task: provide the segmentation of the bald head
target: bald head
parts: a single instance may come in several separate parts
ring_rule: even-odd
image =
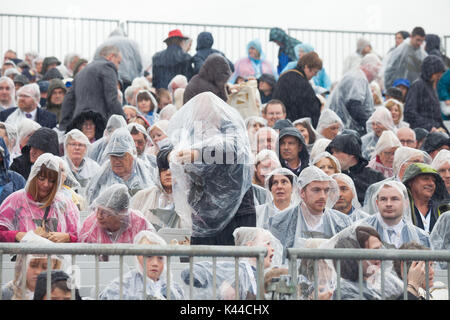
[[[414,131],[410,128],[404,127],[397,130],[397,136],[403,146],[404,146],[412,148],[416,148],[417,146],[416,135]]]

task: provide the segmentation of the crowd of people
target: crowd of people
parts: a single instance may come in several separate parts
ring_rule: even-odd
[[[6,52],[0,69],[0,242],[75,243],[169,245],[157,232],[163,228],[189,230],[190,237],[180,245],[266,246],[268,253],[264,262],[267,298],[272,280],[287,273],[286,248],[336,248],[440,250],[449,248],[450,186],[450,136],[444,122],[450,114],[450,80],[449,60],[441,49],[440,38],[417,26],[411,33],[402,30],[395,35],[395,47],[385,53],[376,53],[367,39],[358,39],[355,51],[343,61],[343,76],[332,82],[319,55],[312,45],[293,38],[279,28],[272,28],[269,39],[254,39],[248,43],[242,58],[233,62],[215,48],[212,33],[205,31],[198,35],[195,55],[190,55],[192,40],[178,29],[170,31],[165,41],[167,48],[153,55],[151,66],[143,66],[139,45],[120,28],[99,45],[91,62],[76,53],[66,54],[63,63],[56,57],[27,52],[21,58],[13,49]],[[358,261],[341,261],[341,298],[346,299],[402,299],[405,276],[408,283],[408,299],[423,299],[427,282],[433,298],[440,299],[447,289],[433,280],[435,268],[447,269],[446,263],[424,265],[424,261],[386,263],[383,294],[380,290],[380,261],[363,261],[363,293],[359,294]],[[217,261],[217,279],[213,282],[210,262],[198,262],[193,265],[194,293],[195,299],[211,299],[214,291],[219,299],[236,299],[235,282],[239,282],[239,299],[256,298],[257,260],[248,258],[239,261],[239,279],[235,279],[235,262]],[[185,299],[191,277],[188,268],[181,273],[181,283],[166,284],[166,257],[138,257],[135,268],[123,276],[122,299],[141,299],[144,293],[152,299]],[[47,299],[47,257],[38,255],[18,255],[15,276],[3,289],[3,299]],[[315,288],[313,260],[302,259],[299,270],[298,294],[301,299],[337,299],[335,261],[318,260],[319,287]],[[70,299],[70,278],[65,272],[67,257],[54,255],[50,282],[52,299]],[[266,59],[260,41],[271,41],[280,46],[276,66]],[[119,299],[119,278],[102,290],[100,299]]]

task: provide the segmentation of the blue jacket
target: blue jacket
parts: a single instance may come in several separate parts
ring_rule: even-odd
[[[2,154],[3,160],[0,164],[0,204],[12,193],[19,190],[24,188],[26,183],[25,179],[19,174],[13,171],[9,170],[9,152],[3,139],[0,136],[0,146],[3,150]]]

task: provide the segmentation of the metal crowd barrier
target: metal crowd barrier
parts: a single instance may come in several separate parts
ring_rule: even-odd
[[[318,272],[317,264],[319,259],[329,259],[336,260],[337,286],[336,288],[338,300],[341,300],[341,260],[348,259],[358,260],[359,273],[358,277],[359,293],[360,300],[362,299],[363,279],[363,272],[362,264],[363,260],[381,260],[381,287],[382,299],[385,299],[385,261],[391,260],[410,261],[425,261],[426,283],[426,300],[430,299],[429,274],[429,267],[428,262],[438,262],[443,261],[450,262],[450,251],[446,250],[409,250],[387,249],[372,250],[366,249],[308,249],[290,248],[286,250],[289,261],[289,272],[293,284],[297,283],[298,275],[298,259],[310,259],[314,260],[314,288],[318,288]],[[405,276],[403,280],[404,284],[404,299],[407,300],[407,277]],[[450,289],[448,285],[450,282],[450,269],[447,269],[447,279],[448,295],[450,300]],[[407,264],[404,262],[403,274],[407,275]],[[318,299],[318,290],[314,290],[314,299]],[[297,290],[295,290],[293,299],[297,299]]]
[[[124,244],[65,244],[45,245],[10,243],[0,243],[0,283],[2,283],[3,263],[2,259],[4,254],[48,254],[47,283],[47,297],[51,297],[50,291],[51,255],[71,255],[72,259],[72,269],[75,269],[77,255],[95,255],[95,265],[96,269],[95,282],[95,298],[98,299],[99,295],[99,264],[100,256],[119,256],[120,284],[120,299],[122,299],[123,282],[122,284],[124,267],[123,260],[124,256],[134,256],[138,255],[147,256],[189,257],[190,276],[189,287],[189,298],[192,299],[193,295],[193,269],[194,257],[212,257],[213,263],[213,296],[215,300],[217,296],[215,288],[217,260],[218,257],[225,257],[234,258],[235,262],[235,274],[236,284],[235,289],[236,299],[239,299],[239,258],[257,258],[257,264],[256,268],[257,276],[257,299],[262,300],[264,296],[264,258],[267,252],[265,247],[208,246],[198,246],[171,245],[165,246],[155,245],[150,248],[144,245]],[[170,298],[171,276],[171,261],[167,258],[167,297]],[[75,299],[75,288],[72,286],[72,299]],[[146,270],[146,259],[143,259],[144,263],[143,270]],[[144,301],[147,297],[145,289],[143,295]],[[146,288],[146,277],[144,277],[144,288]],[[0,301],[2,295],[0,289]]]

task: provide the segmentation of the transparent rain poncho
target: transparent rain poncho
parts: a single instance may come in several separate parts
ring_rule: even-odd
[[[17,98],[21,95],[23,95],[31,97],[34,101],[36,105],[39,105],[40,99],[40,92],[39,87],[36,83],[33,83],[22,86],[18,91],[17,89]],[[25,112],[24,112],[19,108],[18,108],[13,112],[11,113],[5,121],[5,122],[9,124],[16,125],[23,119],[26,119]]]
[[[338,124],[339,125],[339,129],[337,134],[341,133],[344,128],[344,124],[341,119],[333,110],[329,109],[324,109],[321,113],[321,114],[319,118],[317,126],[316,131],[318,134],[318,138],[324,138],[323,133],[322,131],[327,128],[334,125],[334,124]]]
[[[450,250],[450,210],[441,214],[435,224],[432,231],[431,230],[430,236],[431,248],[434,250]],[[448,263],[444,261],[437,263],[441,269],[448,269]]]
[[[180,75],[176,75],[169,83],[167,88],[171,95],[174,96],[174,92],[179,88],[185,89],[188,83],[186,76],[179,74]]]
[[[385,60],[386,62],[384,66],[384,80],[386,88],[390,88],[396,79],[403,78],[409,79],[410,83],[420,77],[421,71],[421,66],[422,62],[428,55],[423,47],[415,48],[410,44],[411,39],[407,39],[393,50]]]
[[[7,108],[16,106],[16,102],[15,99],[16,95],[15,90],[15,85],[13,81],[13,80],[6,76],[1,76],[0,79],[0,83],[5,82],[7,83],[10,88],[10,104],[8,105],[4,105],[0,102],[0,110],[4,110]],[[3,109],[1,109],[2,108],[3,106]]]
[[[128,123],[127,128],[130,133],[130,135],[132,131],[137,130],[138,132],[143,134],[145,140],[145,144],[144,151],[139,155],[138,153],[137,157],[142,160],[148,164],[148,166],[153,167],[150,165],[154,163],[154,159],[151,159],[151,155],[148,152],[151,147],[151,140],[149,135],[145,129],[141,124],[135,123]]]
[[[377,230],[383,242],[388,243],[397,247],[404,243],[414,241],[427,247],[430,247],[429,235],[421,229],[413,225],[412,220],[408,192],[405,186],[400,181],[383,181],[380,185],[371,200],[373,208],[377,210],[375,214],[367,218],[355,222],[360,225],[367,225],[372,227]],[[395,226],[388,226],[384,221],[376,203],[378,194],[386,186],[394,188],[402,195],[403,209],[402,219],[400,223],[403,225],[400,232],[400,239],[398,243],[392,243],[388,235],[392,230],[396,230]]]
[[[376,213],[377,211],[376,207],[373,206],[372,200],[374,195],[378,190],[381,184],[387,181],[398,181],[400,182],[403,175],[409,165],[413,163],[420,163],[431,164],[432,160],[430,156],[425,152],[414,148],[406,147],[402,146],[397,149],[394,154],[393,171],[394,176],[386,179],[382,181],[377,182],[369,186],[365,194],[364,201],[363,210],[371,215]]]
[[[310,165],[315,165],[319,162],[324,158],[327,158],[331,160],[334,164],[339,174],[341,172],[341,168],[339,160],[328,152],[326,151],[325,151],[318,154],[313,158],[311,158]]]
[[[18,127],[17,128],[17,137],[16,144],[14,147],[14,153],[20,155],[21,153],[21,148],[20,144],[25,138],[30,136],[41,127],[41,125],[35,121],[27,118],[24,118],[20,120],[15,124],[11,124]],[[24,146],[23,144],[22,147]]]
[[[379,261],[367,260],[363,260],[363,271],[367,276],[363,279],[362,294],[362,300],[382,300],[382,282],[381,265]],[[360,300],[359,289],[359,269],[357,260],[346,259],[341,261],[341,300]],[[328,249],[337,248],[341,249],[345,248],[350,249],[363,249],[366,247],[361,247],[358,234],[363,230],[357,225],[352,225],[339,233],[324,243],[319,246],[319,248]],[[384,262],[384,298],[388,300],[395,300],[403,294],[403,281],[397,275],[393,266],[393,262],[388,260]],[[330,260],[325,260],[328,266],[336,271],[336,261]],[[333,299],[337,301],[337,287],[333,295]],[[381,250],[386,247],[382,246]]]
[[[176,106],[172,104],[168,104],[160,111],[159,115],[159,119],[162,120],[170,120],[172,117],[176,112],[178,110]]]
[[[380,172],[387,178],[394,176],[393,168],[386,165],[381,162],[380,157],[381,153],[393,148],[398,148],[402,146],[402,145],[398,138],[396,134],[389,130],[387,130],[382,133],[375,146],[375,149],[373,153],[372,158],[369,163],[368,167]]]
[[[203,92],[194,97],[179,110],[170,121],[168,132],[170,140],[174,147],[171,157],[170,167],[172,175],[175,206],[178,212],[183,214],[182,220],[188,227],[192,225],[193,236],[210,236],[223,229],[234,216],[252,183],[252,169],[250,144],[247,136],[244,121],[237,111],[211,92]],[[193,162],[180,159],[179,153],[183,150],[196,150],[200,158]]]
[[[158,153],[162,146],[167,145],[170,141],[168,138],[168,133],[167,135],[168,130],[169,122],[168,120],[157,120],[148,130],[149,138],[152,145],[152,146],[149,150],[149,154],[150,154],[156,157]],[[151,133],[156,129],[158,129],[163,138],[164,139],[159,139],[159,141],[154,141],[156,140],[151,137],[156,133]]]
[[[256,226],[262,228],[269,230],[271,222],[271,218],[278,213],[286,210],[290,210],[294,207],[297,206],[300,200],[299,193],[299,188],[297,180],[297,176],[289,170],[285,168],[278,168],[269,173],[265,178],[266,203],[255,207],[257,219]],[[276,175],[281,175],[288,176],[292,177],[292,189],[291,194],[290,203],[288,207],[282,210],[276,207],[274,202],[274,198],[269,186],[269,182],[271,178]]]
[[[87,156],[91,147],[89,140],[84,134],[84,133],[77,129],[73,129],[64,136],[64,152],[65,156],[63,158],[69,166],[71,173],[79,184],[79,190],[80,194],[85,194],[86,188],[90,180],[93,176],[97,174],[100,168],[97,162],[96,162]],[[86,148],[84,150],[84,155],[82,160],[78,168],[69,157],[69,153],[67,149],[69,143],[85,144]]]
[[[431,164],[431,165],[437,172],[443,166],[448,163],[450,163],[450,151],[445,149],[443,149],[439,151],[433,160]]]
[[[75,177],[70,169],[69,165],[63,158],[58,158],[60,162],[61,171],[63,176],[63,180],[61,188],[61,193],[66,196],[78,207],[80,211],[85,211],[87,206],[85,200],[81,192],[81,186]]]
[[[317,158],[318,155],[321,154],[326,151],[326,149],[332,140],[324,138],[321,138],[316,140],[311,150],[310,157],[310,159],[314,159]]]
[[[93,202],[90,207],[90,214],[84,222],[80,233],[79,242],[98,243],[132,243],[135,236],[142,230],[147,230],[156,231],[152,224],[143,216],[141,212],[129,208],[130,198],[127,186],[120,184],[113,184],[103,190],[97,198]],[[99,221],[99,216],[106,216],[105,220],[112,216],[120,220],[120,227],[116,230],[108,230],[107,223],[104,227]]]
[[[135,268],[123,275],[122,284],[122,300],[143,300],[144,284],[143,258],[141,258],[142,264],[136,255],[135,260]],[[164,265],[163,269],[158,279],[154,280],[146,274],[146,292],[147,300],[167,300],[167,272],[166,265],[167,257],[162,257]],[[136,246],[149,247],[153,245],[159,245],[163,246],[167,245],[166,241],[157,234],[151,231],[145,230],[138,233],[135,237],[133,242]],[[102,300],[120,300],[120,277],[114,280],[100,293],[99,298]],[[173,281],[173,277],[171,274],[170,300],[180,300],[185,299],[183,290],[178,283]],[[147,261],[147,268],[150,268],[150,258]]]
[[[9,144],[6,145],[9,151],[9,163],[11,164],[14,158],[18,156],[20,154],[18,148],[19,150],[18,143],[18,134],[17,127],[14,125],[8,124],[4,122],[0,122],[0,125],[4,125],[6,133],[9,140]]]
[[[245,125],[247,130],[247,134],[250,141],[251,147],[253,153],[256,154],[257,150],[257,136],[256,134],[258,130],[255,127],[256,124],[258,124],[262,127],[266,127],[267,125],[267,120],[261,117],[257,116],[250,116],[245,119]]]
[[[49,207],[42,208],[43,204],[33,199],[30,193],[30,186],[40,172],[43,166],[57,173],[57,181],[55,182],[57,190],[60,190],[61,186],[62,176],[60,166],[59,158],[49,153],[43,153],[36,161],[32,167],[28,180],[24,189],[17,191],[8,196],[1,205],[0,210],[0,225],[11,231],[27,232],[42,226],[48,232],[56,232],[69,233],[72,242],[77,240],[80,228],[79,211],[75,204],[59,192],[57,192]],[[44,220],[46,208],[49,208],[47,218]]]
[[[213,264],[209,261],[205,261],[194,263],[193,268],[193,300],[209,300],[213,299],[224,300],[235,300],[235,261],[225,261],[218,259],[216,267],[216,298],[213,294]],[[241,227],[234,230],[233,234],[236,246],[249,246],[266,247],[271,246],[273,251],[268,248],[268,254],[265,259],[264,264],[265,271],[276,266],[281,266],[281,259],[282,247],[279,241],[268,231],[261,228],[249,227]],[[239,261],[239,295],[236,299],[243,300],[256,300],[257,290],[256,258],[241,258]],[[182,271],[181,276],[186,286],[190,285],[190,278],[189,267]],[[187,286],[185,293],[189,290]]]
[[[126,121],[124,117],[120,115],[112,115],[108,120],[103,136],[103,137],[93,143],[91,148],[88,154],[89,157],[94,160],[101,165],[105,161],[106,155],[103,153],[106,147],[112,134],[116,129],[121,128],[125,128],[127,125]]]
[[[390,110],[394,107],[392,106],[397,106],[399,110],[400,115],[397,123],[394,122],[396,128],[399,129],[405,127],[409,127],[409,125],[407,122],[403,121],[404,117],[404,104],[401,102],[393,98],[390,98],[384,102],[384,106]]]
[[[337,210],[331,209],[337,201],[339,197],[339,189],[337,183],[334,179],[327,175],[320,169],[314,166],[309,166],[303,170],[299,176],[300,192],[312,182],[318,181],[321,182],[329,182],[328,187],[329,189],[327,193],[325,209],[322,214],[314,215],[306,204],[303,198],[299,205],[290,210],[287,210],[280,214],[275,215],[272,219],[272,224],[270,230],[281,242],[284,248],[295,247],[304,247],[306,239],[313,238],[330,238],[334,235],[348,226],[352,223],[351,218]]]
[[[136,95],[135,98],[135,104],[138,109],[145,118],[149,123],[151,125],[153,125],[157,120],[158,122],[159,116],[158,112],[159,108],[158,103],[156,99],[153,95],[149,90],[139,90]],[[151,103],[153,106],[153,110],[150,111],[146,114],[138,108],[138,98],[142,95],[147,95],[150,99]]]
[[[146,163],[137,157],[137,153],[134,141],[127,128],[121,128],[114,131],[109,140],[108,144],[105,149],[104,153],[108,158],[102,166],[97,174],[92,178],[87,187],[87,200],[89,204],[106,188],[113,184],[118,183],[125,185],[128,189],[131,196],[137,193],[138,191],[154,185],[153,180],[153,174]],[[131,173],[131,175],[125,182],[121,177],[114,173],[109,159],[109,155],[117,155],[122,158],[126,153],[130,154],[133,158]]]
[[[379,138],[375,133],[373,126],[377,124],[383,126],[386,130],[390,130],[395,133],[396,131],[395,125],[392,119],[392,116],[389,110],[383,106],[381,106],[376,108],[376,109],[367,122],[366,125],[367,134],[361,137],[362,146],[361,144],[362,154],[365,159],[369,160],[376,155],[374,151]]]
[[[333,179],[342,181],[347,184],[347,185],[352,191],[353,196],[352,201],[352,208],[353,208],[350,214],[349,215],[351,218],[353,222],[365,218],[369,216],[366,212],[363,211],[360,203],[358,200],[356,189],[353,180],[347,175],[342,173],[338,173],[331,176]]]

